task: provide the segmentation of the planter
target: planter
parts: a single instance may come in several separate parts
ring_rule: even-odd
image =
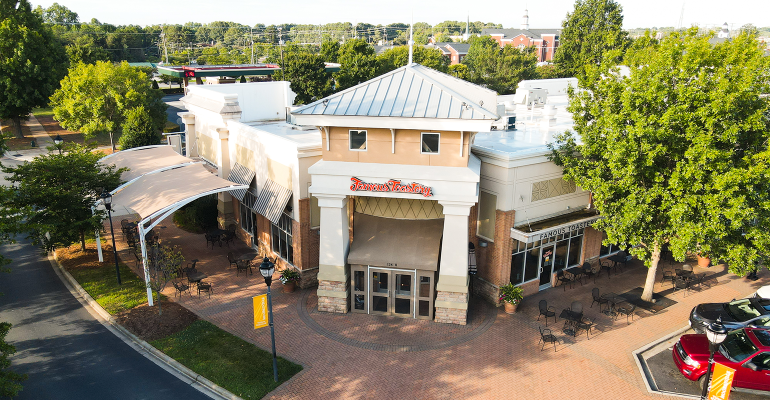
[[[295,291],[296,287],[296,286],[295,282],[291,281],[290,281],[283,284],[283,290],[281,290],[285,293],[291,293]]]
[[[516,312],[518,304],[516,304],[505,301],[504,303],[505,311],[508,314],[513,314]]]
[[[707,268],[711,266],[710,258],[704,257],[699,256],[701,255],[697,255],[698,262],[698,266],[700,267]]]

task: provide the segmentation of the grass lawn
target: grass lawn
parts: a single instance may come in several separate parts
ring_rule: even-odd
[[[80,284],[106,311],[113,315],[147,302],[147,295],[144,281],[135,274],[125,265],[120,264],[120,270],[122,285],[118,285],[114,267],[82,268],[70,269],[70,273]],[[153,297],[157,300],[157,293]]]
[[[54,118],[52,108],[36,108],[32,112],[51,138],[55,138],[58,134],[61,136],[65,143],[75,143],[82,144],[86,142],[86,140],[83,134],[79,132],[70,131],[62,128]],[[88,142],[96,142],[98,146],[106,146],[110,145],[110,139],[109,134],[105,133],[95,135],[94,137],[88,139]],[[120,133],[114,133],[114,142],[117,144],[120,137]]]
[[[279,357],[278,362],[279,383],[273,381],[272,354],[220,329],[209,322],[198,320],[184,330],[168,337],[151,342],[152,345],[197,373],[207,378],[238,396],[247,399],[257,399],[261,398],[300,371],[302,367]]]

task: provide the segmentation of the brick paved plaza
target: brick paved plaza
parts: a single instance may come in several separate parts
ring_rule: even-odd
[[[338,315],[318,312],[315,288],[282,294],[279,280],[273,286],[273,301],[275,316],[276,344],[279,355],[303,365],[305,370],[269,395],[269,399],[497,399],[519,398],[524,399],[615,399],[666,398],[647,392],[631,353],[644,345],[686,326],[689,311],[698,303],[724,301],[748,295],[768,281],[766,272],[755,283],[724,273],[724,266],[695,270],[719,275],[719,285],[685,295],[681,291],[667,296],[678,303],[654,314],[638,309],[633,322],[627,324],[624,316],[616,320],[598,312],[597,304],[591,309],[591,289],[598,286],[602,292],[623,293],[643,285],[646,269],[639,261],[632,261],[625,270],[609,278],[603,273],[598,278],[565,290],[559,287],[526,297],[515,315],[509,315],[477,299],[471,299],[471,314],[466,326],[450,325],[418,320],[357,314]],[[179,245],[187,260],[199,258],[198,269],[208,275],[215,288],[211,298],[185,295],[180,299],[174,299],[172,287],[165,294],[205,319],[265,349],[270,347],[269,329],[254,330],[250,297],[266,293],[266,287],[260,273],[236,276],[236,269],[228,267],[226,252],[246,253],[249,249],[243,244],[206,249],[204,237],[179,230],[168,219],[159,230],[163,244]],[[597,326],[588,340],[583,332],[575,338],[561,333],[562,321],[547,324],[561,340],[554,352],[553,345],[540,351],[538,326],[546,327],[543,318],[538,323],[538,302],[544,298],[560,312],[575,300],[583,302],[586,317],[594,318]],[[125,243],[118,233],[120,255],[128,265],[136,266],[135,258],[125,250]],[[656,283],[656,293],[671,287]]]

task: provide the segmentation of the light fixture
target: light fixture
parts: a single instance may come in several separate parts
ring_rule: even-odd
[[[60,155],[62,154],[62,149],[61,147],[64,141],[58,133],[57,136],[54,138],[54,142],[58,150]]]
[[[267,286],[268,311],[272,345],[273,363],[274,381],[278,383],[277,358],[275,344],[274,321],[272,308],[271,291],[272,276],[275,271],[275,265],[269,258],[265,256],[259,268],[260,272],[264,278]]]
[[[112,198],[112,194],[111,193],[107,191],[103,191],[100,197],[102,199],[106,209],[109,211],[111,211]]]
[[[111,215],[112,194],[109,191],[103,190],[100,196],[107,211],[110,223],[110,227],[112,240],[113,252],[113,257],[114,257],[117,280],[119,285],[121,284],[120,269],[119,270],[118,257],[116,247],[114,230]]]
[[[709,347],[710,355],[707,370],[704,378],[703,391],[702,389],[701,399],[705,400],[711,383],[712,368],[714,359],[714,354],[718,347],[727,337],[728,331],[722,323],[721,315],[716,321],[708,325],[706,331],[706,335],[709,342]]]
[[[266,285],[270,288],[272,280],[272,276],[275,271],[275,264],[270,261],[268,257],[264,257],[263,261],[259,268],[260,272],[265,279]]]

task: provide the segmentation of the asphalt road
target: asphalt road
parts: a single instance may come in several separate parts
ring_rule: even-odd
[[[187,112],[180,100],[184,96],[181,94],[175,94],[173,95],[167,95],[162,98],[163,102],[169,106],[167,110],[167,117],[169,122],[177,123],[180,127],[180,131],[184,131],[184,125],[181,121],[181,119],[177,114],[181,112]]]
[[[0,246],[0,252],[13,260],[10,273],[0,275],[0,316],[0,321],[12,322],[13,326],[6,340],[17,348],[17,353],[11,357],[12,369],[29,376],[18,399],[183,399],[188,400],[209,398],[144,357],[117,337],[93,317],[67,289],[53,270],[45,254],[22,238],[18,243]]]

